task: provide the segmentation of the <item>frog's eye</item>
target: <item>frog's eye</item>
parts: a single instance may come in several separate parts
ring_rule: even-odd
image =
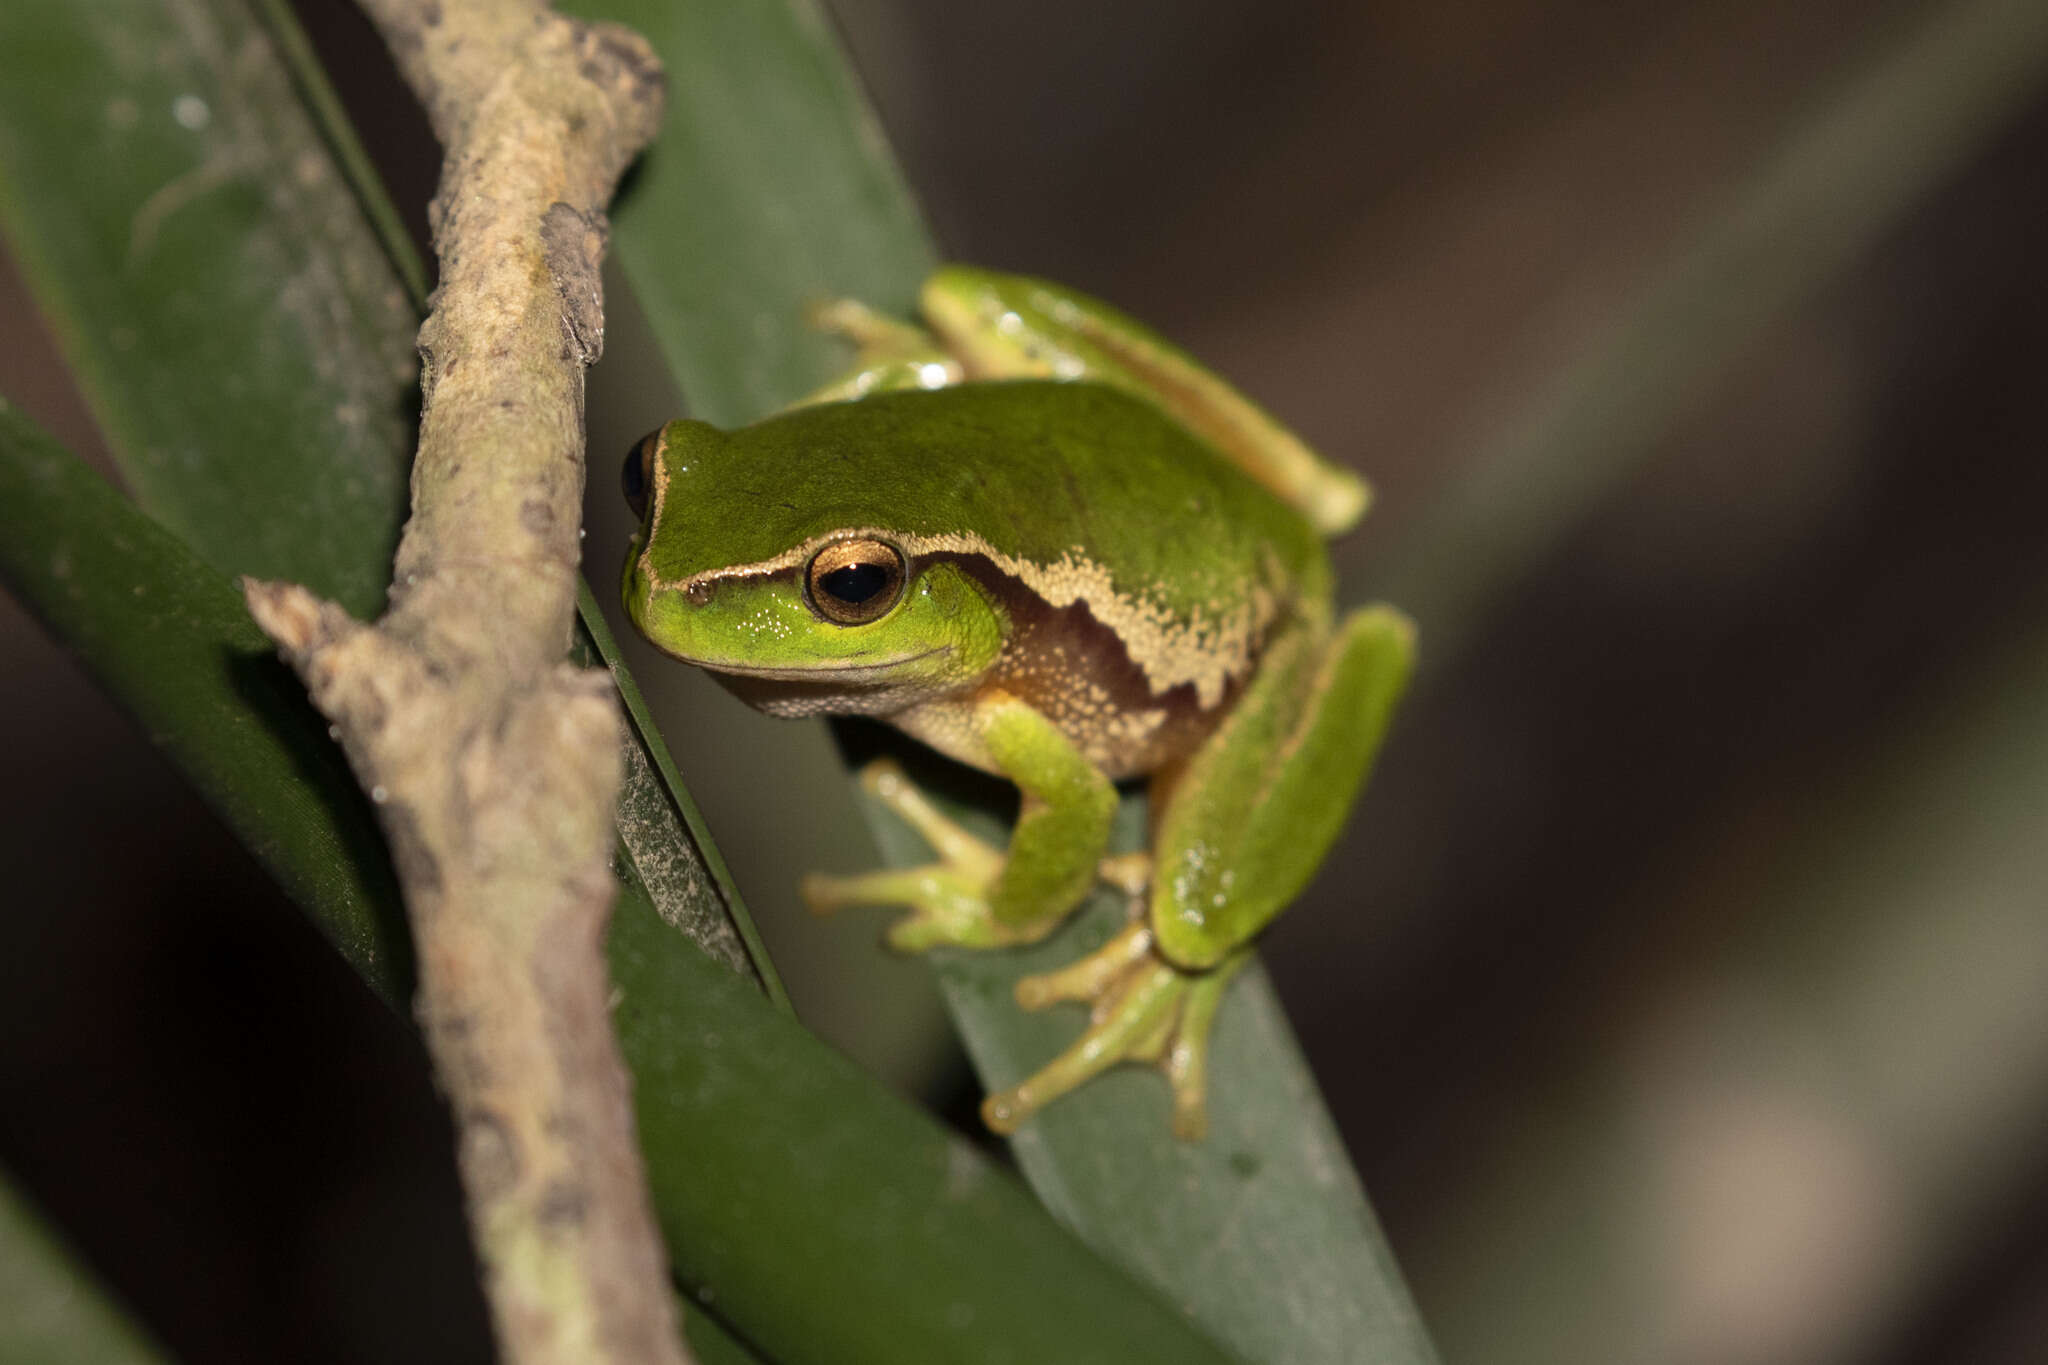
[[[621,483],[623,494],[637,518],[645,521],[648,489],[652,481],[653,464],[659,444],[661,433],[658,429],[640,441],[626,456],[621,473]]]
[[[871,622],[886,613],[901,596],[906,577],[904,557],[896,548],[880,540],[862,538],[835,542],[824,547],[813,557],[806,572],[807,593],[814,610],[826,619],[843,626]]]

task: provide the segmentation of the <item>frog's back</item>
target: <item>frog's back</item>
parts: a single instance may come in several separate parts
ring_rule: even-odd
[[[894,394],[799,409],[730,434],[727,480],[760,493],[712,499],[710,505],[755,507],[746,547],[726,545],[712,554],[728,563],[767,558],[814,535],[853,525],[887,529],[930,544],[963,537],[976,540],[995,555],[1042,572],[1103,576],[1115,591],[1176,619],[1201,620],[1267,592],[1292,600],[1328,598],[1328,560],[1319,537],[1300,515],[1222,456],[1149,405],[1103,386],[1049,381],[1012,381]]]

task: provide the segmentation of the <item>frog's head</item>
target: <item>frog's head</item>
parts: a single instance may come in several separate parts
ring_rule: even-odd
[[[758,428],[729,434],[699,421],[677,421],[648,436],[626,457],[624,491],[642,520],[624,571],[623,602],[636,627],[666,653],[715,672],[751,703],[776,713],[889,712],[978,675],[999,651],[1007,622],[1001,609],[953,554],[935,553],[929,539],[888,524],[886,493],[822,452],[750,437]]]

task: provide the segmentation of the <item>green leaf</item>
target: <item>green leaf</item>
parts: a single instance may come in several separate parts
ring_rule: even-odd
[[[56,1365],[150,1365],[170,1359],[132,1324],[128,1315],[53,1236],[6,1176],[0,1171],[0,1360]]]
[[[236,835],[391,1004],[403,1008],[411,986],[411,946],[393,873],[370,808],[301,685],[247,615],[239,593],[223,576],[199,563],[179,538],[145,516],[0,397],[0,578],[93,672],[185,774]]]
[[[678,952],[658,919],[622,904],[611,940],[611,969],[623,999],[614,1016],[635,1077],[642,1138],[657,1207],[678,1273],[767,1356],[790,1363],[936,1361],[1219,1362],[1227,1359],[1177,1314],[1072,1240],[1011,1176],[914,1107],[881,1091],[875,1082],[696,952]]]
[[[381,610],[404,503],[411,442],[414,314],[358,209],[249,11],[239,4],[29,1],[0,7],[0,219],[126,478],[146,508],[223,571],[302,581],[363,617]]]
[[[669,69],[668,121],[615,214],[615,249],[695,415],[731,425],[800,398],[847,361],[803,322],[811,304],[842,294],[905,312],[934,255],[871,116],[814,5],[575,0],[569,8],[631,24],[649,37]],[[1211,1138],[1196,1146],[1169,1137],[1165,1091],[1157,1077],[1132,1071],[1100,1079],[1032,1121],[1014,1149],[1043,1201],[1103,1253],[1145,1279],[1231,1348],[1255,1360],[1433,1360],[1427,1338],[1267,980],[1255,969],[1234,986],[1216,1028]],[[987,1087],[1009,1084],[1052,1057],[1079,1029],[1078,1012],[1027,1016],[1011,1002],[1009,984],[1027,971],[1070,960],[1106,933],[1120,911],[1102,901],[1052,942],[1025,953],[935,956],[947,1002]],[[898,830],[884,833],[885,850],[896,863],[928,861],[929,851]],[[1135,801],[1123,812],[1127,826],[1143,824]]]
[[[628,731],[616,817],[621,843],[613,868],[621,883],[639,887],[667,922],[732,971],[748,977],[785,1013],[792,1012],[788,996],[705,822],[681,777],[586,581],[579,586],[579,628],[574,652],[579,661],[608,667],[620,694]]]
[[[819,386],[845,359],[837,345],[803,325],[807,308],[837,296],[855,296],[895,310],[907,310],[935,257],[882,136],[816,5],[803,0],[737,4],[711,0],[570,0],[562,10],[633,26],[652,41],[668,73],[664,129],[641,160],[615,212],[613,247],[695,416],[728,425],[755,419]]]

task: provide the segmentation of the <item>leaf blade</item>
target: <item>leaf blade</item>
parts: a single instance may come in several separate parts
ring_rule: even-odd
[[[138,512],[106,483],[0,399],[0,578],[125,705],[241,840],[388,1002],[402,1009],[411,985],[411,946],[393,873],[368,805],[296,680],[280,662],[227,579],[207,570],[175,536]]]
[[[0,1171],[0,1359],[43,1362],[47,1365],[155,1365],[170,1358],[131,1322],[127,1313],[45,1226],[5,1173]]]
[[[0,51],[9,54],[0,93],[0,218],[129,484],[164,523],[221,569],[304,582],[363,616],[381,608],[406,495],[411,409],[401,396],[413,370],[411,310],[369,240],[362,213],[333,168],[249,13],[239,5],[122,3],[99,5],[23,4],[0,11]],[[94,175],[75,173],[81,156],[93,161]]]

